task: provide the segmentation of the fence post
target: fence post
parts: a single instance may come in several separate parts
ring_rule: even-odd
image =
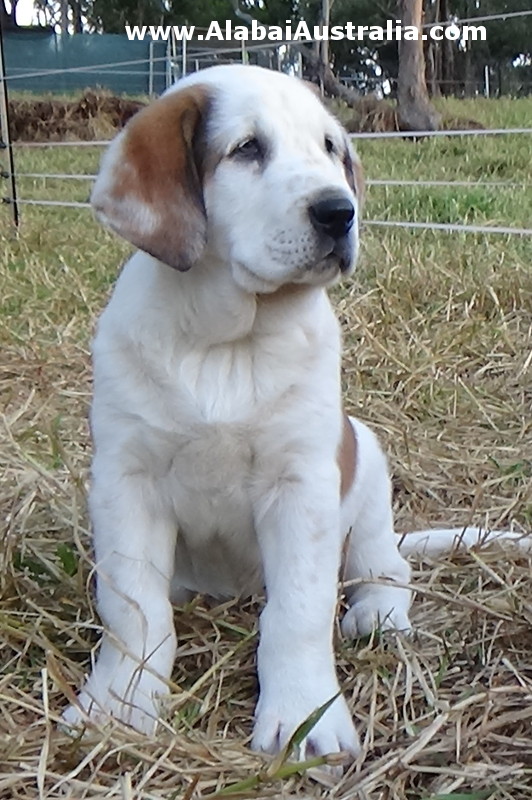
[[[14,161],[9,129],[9,117],[8,94],[4,53],[2,20],[0,15],[0,150],[5,150],[7,155],[7,171],[1,170],[0,176],[8,180],[10,193],[3,201],[11,206],[14,226],[18,229],[19,221],[19,212],[17,198]]]
[[[154,93],[154,43],[153,39],[150,39],[149,46],[149,64],[148,87],[148,95],[150,100],[153,99]]]
[[[182,64],[181,77],[185,77],[187,73],[187,42],[186,37],[183,37],[182,42]]]
[[[166,49],[165,72],[165,89],[168,89],[172,82],[172,70],[173,46],[173,37],[167,41]]]

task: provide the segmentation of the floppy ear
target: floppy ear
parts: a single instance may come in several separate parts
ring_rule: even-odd
[[[107,226],[131,243],[169,265],[183,271],[188,270],[201,255],[206,240],[206,218],[202,187],[202,173],[201,132],[208,112],[209,98],[204,86],[195,86],[163,96],[135,115],[113,142],[102,160],[101,169],[93,190],[91,200],[97,217]]]
[[[347,180],[358,201],[359,212],[362,209],[365,198],[365,183],[362,165],[357,155],[353,150],[347,136],[346,135],[345,147],[343,159],[344,170],[346,175]]]

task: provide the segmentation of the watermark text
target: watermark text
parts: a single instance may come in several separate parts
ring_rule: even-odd
[[[468,41],[486,41],[486,28],[482,25],[433,25],[426,29],[419,29],[415,26],[403,26],[399,20],[388,20],[386,26],[370,25],[358,25],[348,22],[343,25],[324,26],[310,25],[304,21],[294,22],[288,20],[284,26],[263,26],[254,19],[251,26],[237,25],[230,20],[223,22],[212,21],[207,29],[200,29],[193,25],[153,26],[124,26],[129,40],[143,41],[147,36],[156,41],[167,41],[173,38],[178,41],[231,42],[235,41],[266,42],[297,42],[317,40],[339,41],[344,39],[361,42],[408,41],[427,40],[440,41],[445,40],[466,42]]]

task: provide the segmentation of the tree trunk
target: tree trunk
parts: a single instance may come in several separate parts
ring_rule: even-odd
[[[423,42],[420,36],[414,41],[401,39],[399,46],[398,97],[398,123],[401,130],[417,131],[428,130],[438,130],[441,118],[429,101],[425,78],[425,66],[423,50]],[[399,12],[403,26],[415,26],[421,30],[422,18],[422,0],[399,0]]]
[[[336,77],[333,72],[328,61],[324,66],[322,75],[320,75],[320,50],[317,46],[320,42],[314,42],[313,45],[298,44],[294,43],[300,52],[303,59],[311,75],[322,87],[325,93],[331,96],[340,98],[350,106],[354,106],[361,96],[359,92],[342,84]],[[251,26],[254,19],[250,14],[241,10],[239,4],[239,0],[231,0],[236,15],[246,23]],[[334,0],[330,0],[327,4],[329,11]],[[323,0],[324,4],[327,0]]]
[[[360,92],[341,83],[334,74],[329,64],[325,65],[322,78],[320,76],[320,59],[311,46],[300,44],[298,47],[307,68],[312,78],[320,82],[326,95],[339,98],[350,106],[354,106],[361,97]]]
[[[69,7],[68,0],[61,0],[60,5],[60,31],[62,35],[68,34],[69,12]]]
[[[476,87],[474,83],[474,75],[472,67],[471,49],[469,45],[468,45],[464,55],[464,96],[469,98],[474,96]]]
[[[439,81],[441,77],[439,68],[441,64],[441,59],[439,51],[439,42],[433,40],[429,40],[424,48],[426,76],[426,82],[429,89],[429,93],[431,97],[440,97],[440,83]],[[429,7],[425,16],[426,22],[434,24],[438,22],[440,17],[440,0],[436,0]]]
[[[437,54],[436,49],[433,45],[435,44],[430,42],[425,54],[425,64],[427,76],[427,84],[430,88],[430,97],[440,97],[440,87],[437,76],[437,62],[436,58]]]
[[[444,39],[441,43],[442,49],[442,76],[445,95],[453,95],[456,85],[456,78],[454,52],[454,43],[448,39]],[[451,13],[449,0],[442,0],[442,20],[448,20],[452,17]]]
[[[11,12],[8,12],[5,4],[5,0],[0,0],[0,20],[4,31],[11,30],[17,27],[16,18],[16,2],[11,4]]]
[[[83,31],[83,26],[81,12],[81,4],[80,0],[70,0],[70,7],[72,12],[73,22],[73,34],[81,34]]]

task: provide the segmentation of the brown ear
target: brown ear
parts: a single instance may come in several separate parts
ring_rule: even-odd
[[[195,86],[166,95],[135,115],[111,145],[103,159],[101,169],[93,190],[91,200],[97,216],[102,222],[131,243],[169,265],[183,271],[189,269],[202,254],[206,236],[206,218],[202,187],[202,156],[199,143],[208,108],[209,98],[204,87]]]
[[[365,198],[365,183],[362,165],[357,155],[353,151],[348,140],[346,140],[344,155],[343,160],[345,174],[348,182],[358,201],[359,212],[362,209]]]

